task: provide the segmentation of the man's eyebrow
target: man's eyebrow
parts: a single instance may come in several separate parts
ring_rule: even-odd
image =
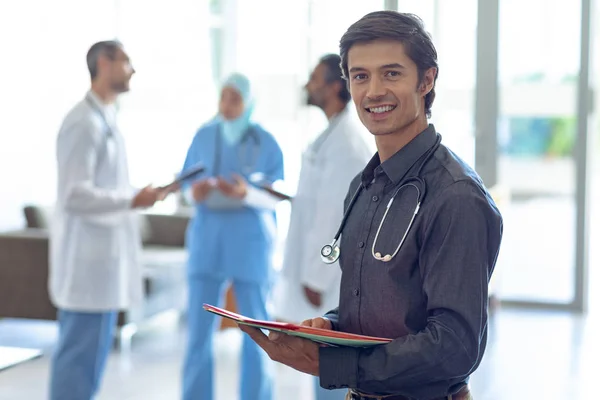
[[[366,69],[362,67],[353,67],[351,68],[350,68],[349,72],[355,72],[366,71]]]
[[[385,69],[396,68],[401,69],[405,69],[407,68],[398,63],[390,63],[392,64],[387,64],[380,67],[380,69]]]
[[[406,69],[406,67],[398,63],[389,63],[391,64],[386,64],[378,67],[378,69]],[[366,71],[366,68],[358,66],[359,67],[353,67],[349,69],[349,72],[359,72]]]

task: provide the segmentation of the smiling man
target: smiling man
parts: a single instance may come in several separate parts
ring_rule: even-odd
[[[479,366],[486,346],[487,332],[487,287],[497,259],[503,228],[502,217],[477,174],[441,142],[441,137],[429,122],[438,72],[436,49],[417,16],[389,11],[369,13],[349,28],[340,41],[341,65],[361,121],[374,136],[378,152],[351,184],[345,201],[346,219],[342,226],[339,261],[342,273],[339,307],[320,317],[302,322],[308,326],[395,339],[391,343],[370,348],[324,347],[303,339],[273,334],[268,337],[254,329],[242,327],[274,360],[320,378],[321,386],[328,389],[349,388],[347,399],[451,399],[458,400],[471,399],[468,385],[469,377]],[[321,253],[328,258],[337,253],[326,246]]]

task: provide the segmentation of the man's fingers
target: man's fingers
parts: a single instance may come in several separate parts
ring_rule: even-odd
[[[258,345],[266,351],[272,346],[272,344],[268,337],[259,329],[242,324],[238,324],[239,328],[244,332],[250,336]]]
[[[303,321],[302,321],[300,325],[302,326],[311,327],[313,326],[312,322],[314,321],[312,319],[308,319]]]
[[[301,326],[305,326],[310,327],[324,329],[330,329],[330,326],[328,321],[323,318],[317,317],[319,318],[310,319],[306,320],[301,323]]]

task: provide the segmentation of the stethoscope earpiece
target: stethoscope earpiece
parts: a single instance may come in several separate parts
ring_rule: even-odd
[[[321,252],[321,258],[324,263],[328,264],[332,264],[336,262],[339,258],[340,254],[340,248],[336,244],[337,240],[333,240],[332,244],[328,244],[322,247]]]
[[[390,262],[393,257],[392,255],[388,254],[387,254],[384,256],[382,256],[380,252],[377,252],[373,255],[376,260],[384,262]]]

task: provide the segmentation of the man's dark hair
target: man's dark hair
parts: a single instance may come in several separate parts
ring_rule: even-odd
[[[345,80],[340,66],[341,60],[340,56],[336,54],[328,54],[320,58],[319,64],[323,64],[326,68],[325,81],[329,84],[336,82],[340,82],[340,89],[338,93],[338,96],[341,101],[346,104],[350,101],[351,97],[350,93],[348,89],[346,80]]]
[[[402,43],[407,54],[416,65],[418,69],[419,85],[421,85],[425,71],[433,67],[438,68],[437,53],[430,36],[425,30],[423,22],[417,15],[392,11],[376,11],[366,15],[350,26],[340,41],[341,66],[344,78],[348,80],[348,52],[354,44],[365,43],[380,39],[397,41]],[[439,74],[436,71],[432,89],[425,97],[425,114],[431,118],[431,109],[435,96],[435,83]]]
[[[90,48],[87,53],[86,60],[91,79],[94,80],[98,73],[98,60],[100,56],[105,56],[112,60],[115,59],[117,52],[122,49],[122,45],[119,41],[115,40],[108,40],[95,43]]]

